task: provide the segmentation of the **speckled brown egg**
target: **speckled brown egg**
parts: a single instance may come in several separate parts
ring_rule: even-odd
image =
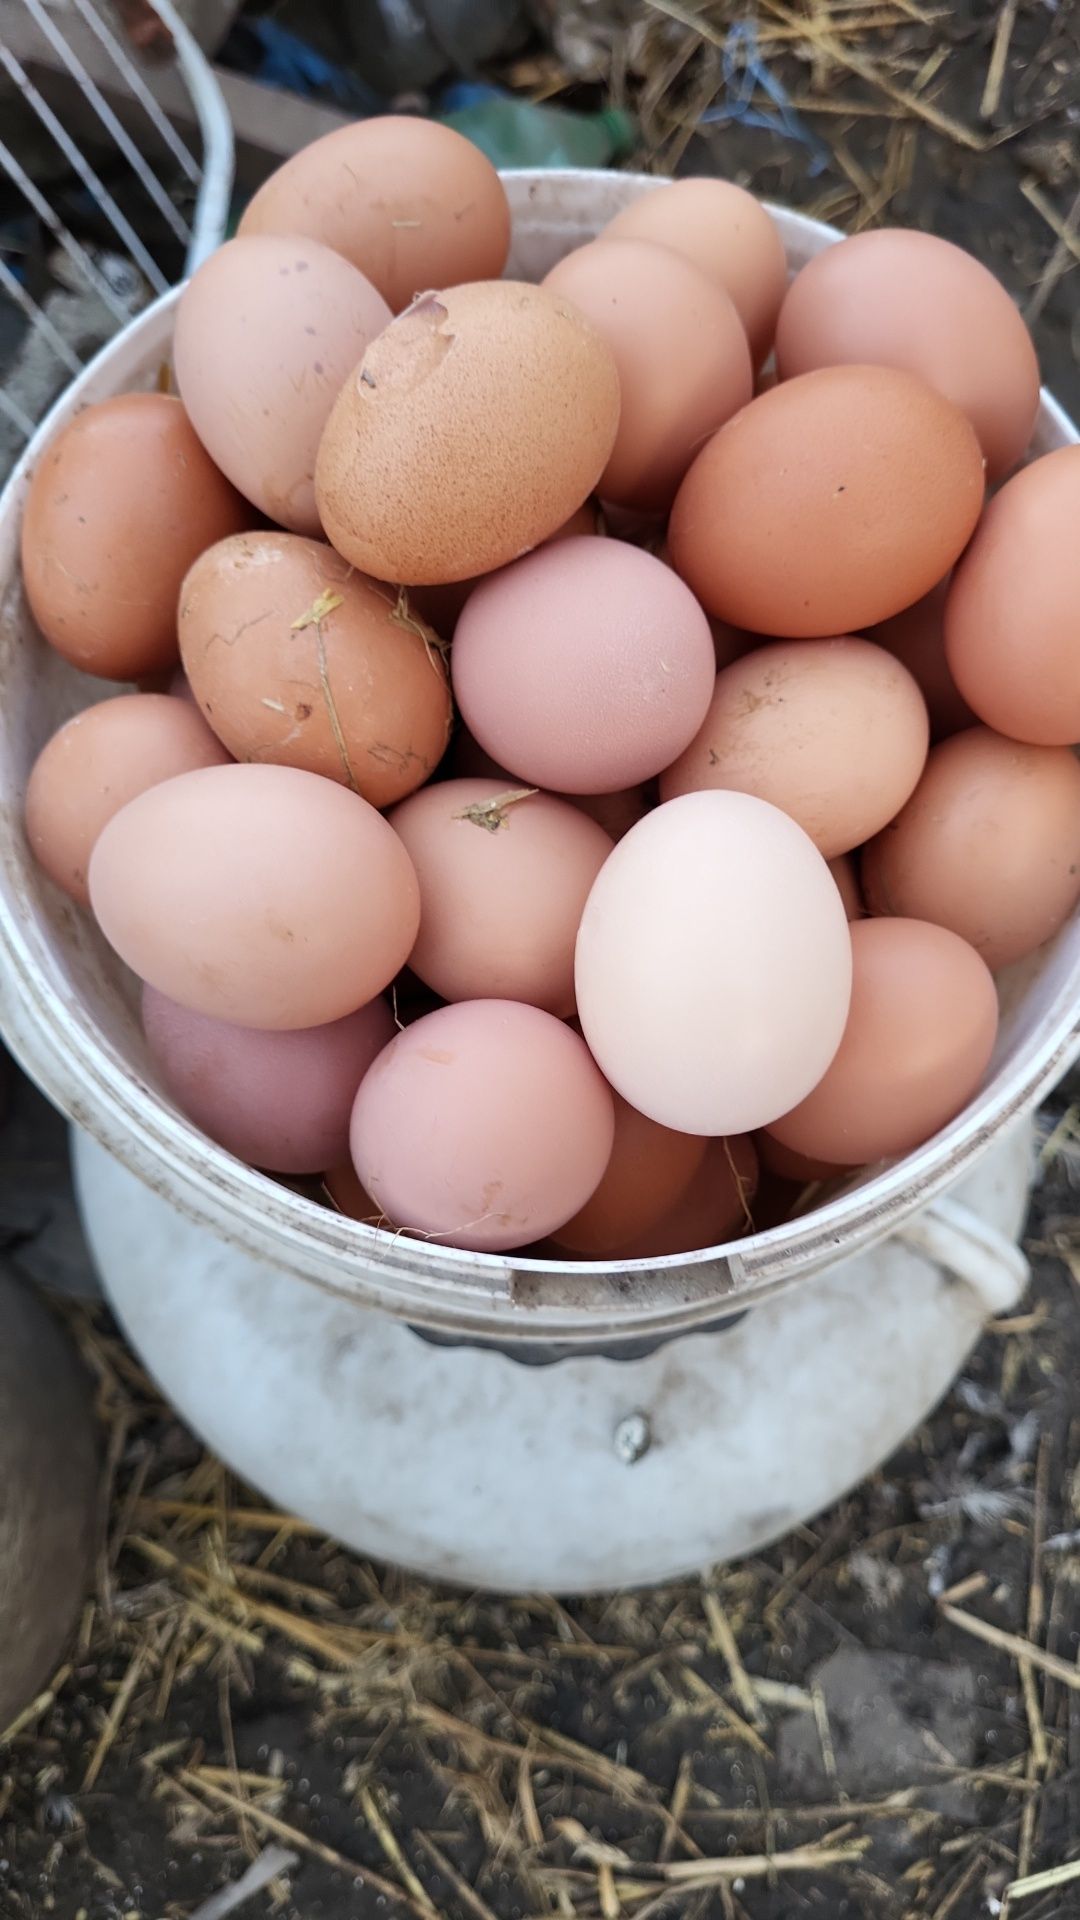
[[[305,234],[328,246],[361,270],[397,312],[420,291],[500,276],[507,260],[511,219],[505,191],[494,166],[478,148],[453,129],[416,117],[380,115],[343,127],[311,143],[276,170],[251,199],[240,221],[240,234]]]
[[[253,236],[229,241],[206,260],[183,291],[177,310],[173,352],[177,383],[201,442],[238,489],[269,518],[295,531],[314,535],[320,531],[313,480],[317,446],[337,393],[369,343],[391,318],[389,306],[361,272],[328,248],[301,237]]]
[[[77,667],[100,677],[124,681],[171,669],[177,658],[176,603],[181,581],[194,559],[210,544],[252,523],[254,513],[214,464],[200,442],[180,401],[171,395],[124,394],[85,408],[44,449],[33,472],[22,521],[21,552],[24,586],[37,625],[49,643]]]
[[[751,631],[791,638],[850,633],[889,617],[927,592],[952,566],[975,528],[984,498],[983,456],[967,416],[913,374],[886,367],[839,366],[808,373],[759,396],[716,433],[693,463],[676,497],[668,534],[673,563],[710,614]]]
[[[413,612],[405,593],[357,573],[326,543],[269,530],[235,537],[207,550],[187,576],[181,593],[179,619],[181,652],[190,685],[205,716],[235,758],[298,767],[348,785],[381,809],[408,795],[431,775],[446,749],[452,715],[449,686],[437,638]]]
[[[326,535],[349,561],[375,577],[423,585],[466,579],[503,565],[552,536],[593,491],[614,446],[619,416],[619,378],[610,348],[568,302],[539,287],[509,281],[475,283],[421,299],[377,338],[340,392],[319,448],[315,491]]]

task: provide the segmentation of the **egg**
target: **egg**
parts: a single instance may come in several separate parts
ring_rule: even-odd
[[[754,794],[782,809],[801,825],[827,859],[851,850],[890,821],[913,791],[926,761],[929,733],[925,704],[912,676],[886,651],[855,637],[771,644],[744,656],[720,672],[703,726],[683,754],[660,778],[661,800],[699,789],[727,789]]]
[[[326,544],[299,535],[270,531],[234,537],[207,550],[187,575],[180,595],[179,632],[183,663],[199,706],[235,758],[299,767],[347,785],[379,809],[400,800],[430,777],[446,749],[452,717],[449,684],[437,638],[421,621],[402,592],[359,574]]]
[[[658,794],[652,782],[623,790],[593,795],[568,796],[578,808],[599,824],[614,842],[618,840],[657,803]]]
[[[741,320],[728,294],[689,261],[646,240],[601,238],[567,254],[547,275],[543,284],[582,311],[612,349],[619,377],[622,400],[617,438],[597,487],[603,499],[638,511],[666,512],[701,441],[748,402],[752,393],[750,354]]]
[[[449,780],[421,790],[392,811],[390,822],[407,850],[420,882],[421,928],[409,961],[411,970],[446,1001],[495,998],[522,1000],[564,1017],[574,1011],[574,947],[581,914],[592,883],[613,846],[608,834],[571,804],[552,795],[510,788],[498,780]]]
[[[396,313],[421,291],[501,276],[509,250],[510,212],[503,184],[487,156],[463,136],[431,119],[381,114],[347,125],[309,144],[279,167],[253,196],[240,219],[240,234],[306,235],[335,250],[364,273]]]
[[[410,601],[428,623],[448,642],[452,640],[458,619],[471,592],[478,583],[478,577],[439,586],[413,587]],[[576,535],[604,534],[603,516],[597,504],[590,500],[577,509],[544,545]]]
[[[848,921],[860,919],[866,911],[862,896],[854,860],[849,855],[839,855],[828,861],[829,870],[840,894]]]
[[[781,1145],[812,1158],[844,1166],[869,1163],[915,1150],[962,1111],[982,1083],[997,1035],[998,1005],[990,969],[970,945],[948,930],[916,919],[867,919],[851,926],[853,973],[850,1013],[841,1044],[828,1070],[807,1098],[768,1128]]]
[[[813,371],[761,395],[710,439],[691,467],[674,502],[668,536],[674,565],[710,614],[752,631],[790,639],[845,634],[887,618],[925,594],[954,563],[976,526],[985,493],[980,445],[966,416],[912,374],[884,367],[841,366]]]
[[[146,985],[142,997],[142,1018],[150,1055],[170,1098],[190,1120],[220,1146],[255,1167],[290,1175],[314,1174],[348,1156],[349,1123],[356,1093],[365,1072],[396,1031],[388,1003],[380,998],[333,1022],[299,1031],[259,1031],[192,1012]]]
[[[503,565],[552,536],[594,490],[614,445],[619,415],[619,381],[614,359],[605,341],[569,303],[543,288],[505,280],[461,286],[420,300],[379,336],[340,391],[319,448],[315,491],[326,534],[347,560],[378,578],[425,586],[467,579]]]
[[[870,911],[929,921],[949,929],[971,943],[993,972],[1025,956],[1056,934],[1080,901],[1080,762],[1068,748],[1025,745],[975,726],[936,746],[912,797],[896,819],[864,850],[862,874]]]
[[[386,987],[406,960],[419,924],[419,893],[415,874],[401,841],[370,804],[340,785],[292,767],[231,765],[189,772],[143,793],[118,812],[97,840],[89,867],[91,907],[109,944],[140,978],[189,1009],[250,1027],[284,1030],[324,1024],[362,1007]]]
[[[1002,734],[1037,745],[1067,745],[1080,740],[1080,647],[1077,624],[1080,601],[1080,447],[1073,444],[1043,456],[1012,478],[990,502],[974,540],[957,568],[945,604],[945,640],[948,665],[960,693],[980,720]]]
[[[227,764],[229,755],[191,703],[159,694],[131,694],[101,701],[71,718],[52,736],[34,762],[26,792],[26,832],[33,854],[52,880],[81,905],[89,905],[87,874],[92,849],[108,821],[128,802],[152,786],[196,768]]]
[[[46,641],[82,671],[121,682],[172,668],[177,659],[176,602],[181,582],[192,561],[211,543],[251,524],[253,511],[218,470],[202,446],[180,401],[171,395],[124,394],[83,408],[45,448],[32,473],[22,521],[21,550],[23,582],[33,616]]]
[[[824,366],[848,363],[887,365],[917,374],[968,416],[980,442],[992,481],[1008,472],[1023,455],[1034,426],[1039,394],[1039,367],[1031,335],[1014,302],[993,274],[965,250],[929,233],[880,228],[855,235],[817,253],[796,276],[781,309],[776,336],[777,363],[782,381]]]
[[[837,1179],[842,1171],[846,1171],[829,1162],[808,1157],[782,1145],[780,1141],[767,1131],[762,1131],[754,1136],[754,1143],[761,1166],[778,1179],[804,1186]]]
[[[804,831],[778,809],[752,795],[718,791],[689,793],[662,805],[631,829],[602,867],[585,907],[576,950],[576,998],[584,1036],[605,1077],[624,1099],[663,1126],[704,1135],[744,1133],[778,1118],[808,1093],[826,1070],[843,1035],[851,984],[851,939],[842,901],[824,860]]]
[[[786,257],[778,228],[765,208],[748,192],[729,181],[690,176],[633,199],[603,230],[603,238],[638,239],[665,245],[692,262],[732,298],[749,340],[756,368],[769,353],[787,282]]]
[[[333,1205],[341,1214],[370,1226],[392,1228],[392,1224],[362,1187],[350,1159],[338,1163],[323,1174],[323,1187]]]
[[[661,1127],[616,1095],[614,1103],[614,1140],[610,1160],[597,1188],[580,1210],[550,1236],[560,1246],[590,1259],[613,1255],[620,1246],[657,1227],[681,1203],[703,1162],[710,1143],[703,1138]]]
[[[607,1258],[620,1260],[664,1257],[713,1247],[754,1230],[752,1207],[758,1184],[758,1162],[753,1144],[745,1136],[707,1140],[703,1160],[679,1201],[655,1223],[611,1250]]]
[[[311,535],[320,531],[313,481],[319,440],[341,385],[392,315],[384,299],[356,268],[326,247],[303,237],[259,236],[230,240],[205,261],[183,291],[177,309],[173,352],[178,387],[201,442],[234,485],[269,518],[294,531]]]
[[[958,691],[949,669],[945,653],[944,616],[951,574],[911,606],[868,630],[866,638],[885,648],[907,668],[919,685],[927,705],[932,740],[941,740],[974,723],[975,716]]]
[[[381,1054],[361,1084],[352,1115],[351,1152],[358,1179],[378,1207],[404,1228],[445,1244],[483,1251],[506,1250],[543,1238],[578,1211],[598,1185],[611,1153],[614,1135],[613,1097],[580,1038],[554,1016],[520,1002],[476,999],[439,1009],[398,1035]]]
[[[651,779],[689,744],[705,717],[714,682],[712,637],[703,611],[676,575],[652,555],[616,540],[584,537],[562,541],[515,563],[475,589],[457,625],[452,658],[453,689],[466,726],[482,747],[526,783],[575,794],[615,792]]]

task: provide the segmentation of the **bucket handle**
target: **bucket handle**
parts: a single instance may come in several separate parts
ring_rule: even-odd
[[[1013,1308],[1026,1290],[1031,1278],[1030,1265],[1020,1247],[961,1202],[943,1196],[897,1229],[895,1238],[970,1287],[982,1303],[989,1318]]]

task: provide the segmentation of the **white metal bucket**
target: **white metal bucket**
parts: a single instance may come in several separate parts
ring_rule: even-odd
[[[247,1168],[207,1142],[160,1094],[139,1033],[134,988],[87,919],[40,877],[22,835],[22,794],[32,757],[61,718],[104,690],[80,677],[38,640],[18,583],[18,530],[29,472],[44,442],[87,401],[153,382],[169,352],[176,295],[167,296],[110,345],[52,412],[0,502],[0,1021],[13,1052],[61,1109],[122,1164],[115,1168],[84,1139],[77,1156],[84,1216],[106,1285],[142,1354],[181,1410],[248,1477],[357,1545],[438,1572],[495,1585],[595,1586],[658,1577],[758,1542],[839,1493],[893,1445],[943,1390],[987,1312],[1016,1296],[1024,1268],[1007,1241],[1019,1228],[1015,1202],[987,1231],[950,1201],[916,1220],[929,1201],[966,1176],[1061,1073],[1080,1044],[1080,915],[1043,951],[1002,981],[1002,1033],[985,1087],[968,1111],[913,1156],[858,1181],[816,1213],[724,1248],[613,1267],[468,1253],[395,1238],[341,1218]],[[818,1367],[819,1417],[803,1435],[790,1428],[791,1498],[751,1512],[730,1487],[724,1525],[678,1527],[659,1490],[657,1420],[635,1401],[634,1370],[656,1366],[664,1374],[665,1422],[679,1425],[678,1395],[703,1444],[726,1445],[719,1357],[778,1338],[777,1365],[795,1367],[794,1331],[812,1306],[802,1282],[828,1268],[814,1340],[819,1360],[827,1320],[836,1378]],[[533,1414],[519,1429],[550,1490],[574,1478],[571,1404],[590,1403],[601,1423],[629,1398],[608,1439],[618,1462],[654,1461],[618,1523],[626,1548],[615,1554],[599,1511],[611,1490],[596,1488],[596,1513],[560,1545],[554,1520],[531,1551],[505,1533],[517,1514],[538,1512],[524,1483],[499,1528],[469,1528],[446,1487],[435,1504],[421,1494],[453,1422],[477,1513],[494,1493],[507,1422]],[[640,175],[536,172],[506,176],[515,221],[510,273],[534,279],[637,195],[663,186]],[[838,236],[819,224],[776,211],[793,268]],[[498,1343],[508,1354],[581,1355],[533,1373],[501,1355],[427,1345],[410,1328],[458,1341]],[[873,1410],[845,1406],[844,1380],[860,1402],[872,1326],[891,1329]],[[1032,451],[1044,452],[1079,437],[1056,403],[1044,395]],[[792,1419],[786,1383],[781,1400],[743,1409],[758,1435]],[[1000,1151],[1012,1185],[1027,1189],[1028,1136],[1014,1133]],[[965,1280],[957,1293],[935,1268],[922,1291],[914,1279],[917,1247]],[[850,1257],[904,1227],[903,1241],[858,1275]],[[696,1339],[647,1359],[610,1360],[691,1333]],[[371,1389],[394,1379],[393,1412],[376,1415]],[[830,1450],[819,1431],[848,1422],[848,1440]],[[752,1321],[714,1334],[711,1327],[750,1306]],[[751,1372],[765,1394],[770,1364],[759,1356]],[[300,1399],[281,1391],[284,1365]],[[368,1356],[359,1374],[343,1353]],[[593,1385],[570,1392],[582,1368]],[[196,1346],[181,1336],[196,1317]],[[901,1284],[895,1258],[912,1267]]]

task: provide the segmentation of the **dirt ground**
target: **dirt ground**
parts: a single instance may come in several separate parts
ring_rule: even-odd
[[[879,1475],[842,1504],[754,1560],[660,1591],[585,1602],[464,1596],[359,1560],[238,1486],[161,1404],[100,1308],[66,1303],[62,1310],[98,1379],[109,1531],[77,1640],[55,1684],[16,1732],[0,1733],[0,1920],[220,1920],[230,1910],[261,1919],[540,1920],[800,1920],[1064,1920],[1080,1911],[1080,1076],[1044,1109],[1042,1173],[1027,1232],[1035,1283],[1018,1314],[991,1327],[945,1405]],[[630,103],[640,115],[649,165],[724,172],[850,229],[885,219],[927,227],[966,244],[997,270],[1031,315],[1048,383],[1080,414],[1080,8],[1071,0],[923,8],[910,0],[828,0],[757,8],[755,41],[724,67],[723,35],[741,9],[715,4],[693,17],[678,1],[581,0],[556,8],[555,53],[519,60],[509,78],[553,97]],[[44,1281],[81,1270],[60,1123],[23,1092],[0,1142],[0,1247],[10,1268]],[[235,1909],[212,1898],[248,1871],[259,1889]]]

